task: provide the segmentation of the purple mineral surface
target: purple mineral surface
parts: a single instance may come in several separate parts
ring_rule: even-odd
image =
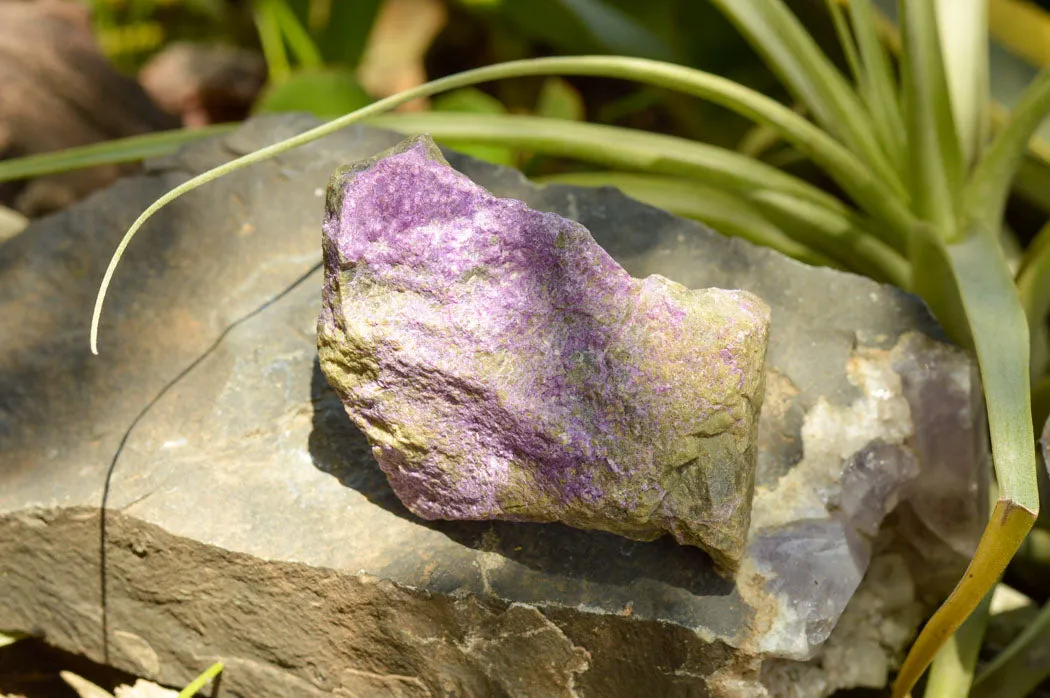
[[[403,504],[424,519],[499,519],[562,523],[648,541],[669,532],[680,542],[704,548],[724,570],[736,569],[745,548],[754,484],[756,426],[763,390],[763,367],[770,313],[764,302],[748,292],[716,289],[691,290],[660,276],[632,279],[578,223],[495,196],[451,168],[428,137],[409,139],[391,151],[337,171],[329,185],[323,243],[326,274],[317,333],[321,367],[354,421],[368,437],[377,460]]]

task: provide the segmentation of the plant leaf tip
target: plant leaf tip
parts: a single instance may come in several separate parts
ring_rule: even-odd
[[[90,353],[96,356],[99,355],[98,344],[98,330],[101,312],[102,298],[101,293],[96,300],[95,307],[93,313],[90,327],[89,338]]]

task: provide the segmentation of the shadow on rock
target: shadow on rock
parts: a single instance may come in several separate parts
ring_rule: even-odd
[[[370,502],[414,523],[440,532],[461,545],[497,554],[546,574],[623,587],[646,578],[700,596],[719,596],[731,594],[733,584],[718,575],[710,558],[701,549],[678,545],[669,535],[648,543],[633,541],[608,533],[575,529],[564,525],[505,522],[426,521],[412,514],[399,500],[373,457],[366,438],[349,419],[338,396],[329,386],[315,357],[311,388],[313,411],[312,429],[309,439],[309,450],[315,466],[366,497]]]

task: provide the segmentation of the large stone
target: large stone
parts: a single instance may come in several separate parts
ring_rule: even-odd
[[[429,137],[413,138],[374,158],[340,169],[330,182],[324,227],[325,279],[318,334],[321,368],[372,445],[374,455],[403,504],[422,518],[555,522],[649,541],[670,532],[679,543],[701,546],[725,569],[736,569],[745,548],[754,483],[755,446],[769,318],[768,307],[751,293],[718,289],[689,290],[658,275],[633,280],[578,223],[492,195],[450,167]]]
[[[449,154],[450,163],[495,194],[578,220],[633,277],[658,273],[692,288],[742,288],[757,294],[773,308],[749,545],[736,579],[720,578],[706,554],[665,537],[649,544],[554,524],[423,521],[403,508],[318,368],[315,331],[321,284],[319,229],[326,182],[336,166],[376,154],[401,138],[358,127],[215,182],[162,210],[130,247],[115,281],[101,328],[101,358],[89,355],[85,339],[94,291],[118,237],[147,203],[194,172],[314,124],[287,117],[252,122],[228,137],[195,145],[61,214],[36,222],[0,250],[0,629],[29,631],[56,645],[172,685],[184,684],[217,658],[227,662],[224,691],[231,695],[759,695],[825,695],[839,686],[882,684],[920,619],[914,576],[929,567],[883,524],[879,538],[870,537],[916,463],[925,478],[931,453],[949,454],[946,444],[970,444],[979,467],[981,422],[933,417],[980,412],[971,361],[944,344],[921,303],[907,294],[849,274],[810,268],[627,199],[616,191],[532,186],[517,173]],[[959,478],[983,478],[977,466]]]

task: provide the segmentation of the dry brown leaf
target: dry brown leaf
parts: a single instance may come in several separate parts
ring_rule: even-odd
[[[170,44],[139,71],[139,81],[158,105],[170,113],[179,115],[185,127],[192,128],[214,123],[242,120],[247,117],[266,80],[266,65],[261,56],[250,50],[216,44],[182,43]]]
[[[364,89],[375,97],[385,97],[419,85],[427,81],[424,65],[425,54],[447,21],[446,7],[441,0],[386,0],[370,33],[357,73],[358,80]],[[420,99],[404,104],[399,111],[419,111],[425,109],[427,101]]]
[[[0,243],[15,236],[25,229],[29,222],[28,219],[16,211],[0,205]],[[5,644],[0,638],[0,646]]]
[[[81,698],[114,698],[114,696],[106,690],[70,671],[60,671],[59,675],[77,694]]]
[[[155,683],[142,679],[137,679],[134,685],[121,685],[116,687],[115,695],[70,671],[60,671],[60,677],[82,698],[177,698],[177,691],[163,687]]]

